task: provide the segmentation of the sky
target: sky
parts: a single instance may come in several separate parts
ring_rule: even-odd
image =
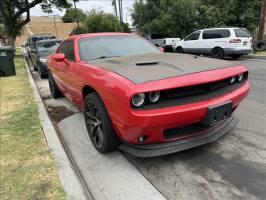
[[[88,0],[84,1],[80,0],[82,1],[76,3],[76,6],[84,11],[89,11],[93,9],[100,9],[105,12],[114,14],[114,9],[112,5],[111,4],[112,1],[110,0]],[[123,21],[131,24],[131,20],[130,11],[132,8],[135,1],[136,0],[123,0]],[[31,15],[34,16],[38,16],[47,15],[43,12],[42,11],[40,5],[38,5],[31,9]],[[65,10],[61,11],[55,8],[53,8],[53,14],[56,15],[58,14],[62,16],[65,12]],[[69,0],[70,2],[72,1],[70,0]]]

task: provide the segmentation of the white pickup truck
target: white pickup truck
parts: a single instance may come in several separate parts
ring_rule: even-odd
[[[155,46],[159,47],[163,47],[165,50],[166,51],[172,51],[173,48],[175,44],[181,40],[181,38],[164,38],[162,35],[158,34],[152,34],[146,38],[148,39],[148,40],[152,42]]]

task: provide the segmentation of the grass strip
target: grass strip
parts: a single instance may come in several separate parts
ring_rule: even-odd
[[[46,199],[54,199],[58,200],[65,199],[65,193],[60,183],[56,168],[55,162],[50,154],[41,126],[38,114],[37,105],[34,101],[33,92],[28,79],[25,63],[23,57],[16,57],[15,61],[17,76],[1,77],[0,80],[0,200],[20,200],[25,199],[29,200]]]

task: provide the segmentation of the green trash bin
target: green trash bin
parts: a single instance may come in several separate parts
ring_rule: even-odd
[[[5,76],[17,75],[16,74],[14,60],[14,58],[15,52],[13,47],[9,46],[2,46],[4,47],[0,47],[0,77]]]

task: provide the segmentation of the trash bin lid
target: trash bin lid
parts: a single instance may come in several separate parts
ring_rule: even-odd
[[[0,47],[0,52],[14,51],[14,48],[11,46],[2,46],[4,47]]]

